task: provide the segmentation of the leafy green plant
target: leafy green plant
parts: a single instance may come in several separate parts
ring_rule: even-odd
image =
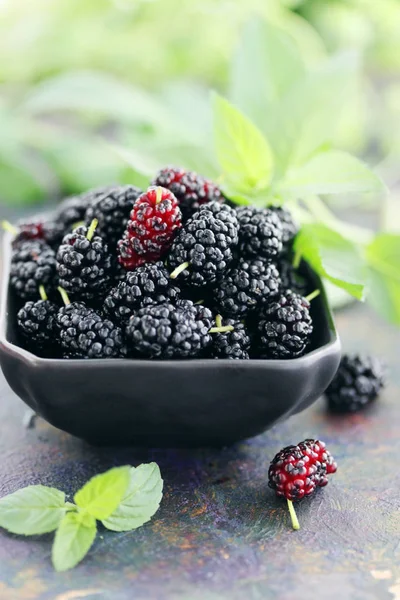
[[[74,496],[74,503],[67,502],[64,493],[56,489],[38,485],[26,487],[0,499],[0,526],[12,533],[28,536],[56,531],[52,551],[52,559],[54,567],[57,571],[65,571],[77,565],[89,551],[97,535],[97,519],[108,529],[120,532],[136,529],[151,519],[159,507],[162,497],[163,482],[161,478],[159,467],[154,463],[140,465],[136,468],[127,466],[114,468],[89,480]]]

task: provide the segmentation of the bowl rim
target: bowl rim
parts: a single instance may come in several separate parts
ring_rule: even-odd
[[[110,365],[128,367],[136,366],[165,368],[180,367],[206,366],[213,368],[228,364],[232,368],[240,366],[260,366],[272,368],[277,367],[287,369],[293,367],[306,367],[330,350],[334,348],[340,343],[332,312],[323,283],[317,274],[313,273],[317,281],[321,293],[320,298],[324,306],[326,322],[329,330],[329,341],[300,357],[289,359],[253,359],[238,361],[226,359],[213,360],[206,358],[197,358],[182,360],[160,360],[123,358],[111,359],[93,359],[89,360],[53,358],[42,358],[23,348],[11,342],[7,338],[9,286],[13,233],[7,231],[3,232],[2,247],[3,251],[0,263],[0,347],[8,353],[30,365],[36,367],[50,365],[62,368],[68,368],[71,364],[89,369],[99,366],[106,367]]]

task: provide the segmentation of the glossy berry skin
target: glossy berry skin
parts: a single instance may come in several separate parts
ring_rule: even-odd
[[[235,211],[226,205],[215,202],[202,206],[185,225],[180,231],[174,241],[167,259],[168,267],[172,272],[183,263],[189,262],[189,267],[179,274],[177,281],[195,287],[202,287],[214,284],[222,278],[233,259],[233,253],[238,241],[238,223]]]
[[[307,296],[309,285],[305,277],[302,276],[298,269],[293,269],[292,261],[289,256],[284,255],[280,257],[277,267],[280,275],[282,292],[289,289],[302,296]]]
[[[95,217],[98,221],[96,232],[107,244],[111,252],[115,253],[117,249],[117,243],[122,237],[127,226],[129,217],[135,202],[143,191],[136,187],[131,185],[116,186],[107,190],[89,205],[86,211],[84,219],[88,227]]]
[[[292,501],[298,501],[313,494],[317,487],[325,487],[328,482],[328,475],[336,472],[337,466],[332,456],[327,450],[323,442],[308,439],[295,446],[289,446],[280,451],[274,458],[269,469],[269,486],[274,489],[278,497],[282,497]]]
[[[212,358],[221,359],[233,359],[248,360],[251,340],[248,334],[246,326],[240,321],[229,319],[225,319],[221,322],[223,326],[233,326],[235,330],[222,333],[212,333],[212,339],[211,354]]]
[[[23,241],[15,247],[14,246],[11,260],[10,281],[11,287],[19,297],[24,300],[35,299],[39,298],[39,288],[42,284],[49,295],[55,288],[57,283],[56,262],[56,257],[54,251],[44,242],[40,240]]]
[[[343,355],[339,368],[332,382],[326,391],[329,409],[333,412],[342,413],[353,413],[361,410],[375,400],[384,386],[384,369],[382,364],[377,358],[371,357],[364,357],[356,355]]]
[[[263,358],[280,359],[288,359],[301,356],[310,344],[313,327],[310,312],[310,304],[306,299],[290,290],[287,290],[264,308],[258,327],[260,353]]]
[[[37,219],[30,221],[25,221],[18,224],[19,231],[13,243],[15,246],[22,242],[30,240],[36,240],[43,241],[52,247],[57,247],[61,242],[64,235],[64,227],[56,221],[49,221]]]
[[[93,310],[87,307],[82,302],[73,302],[58,311],[55,321],[55,326],[64,358],[75,359],[92,359],[115,358],[126,356],[126,350],[121,329],[108,320],[103,318]]]
[[[59,277],[59,283],[71,298],[84,299],[88,300],[104,296],[112,281],[112,261],[107,246],[100,237],[95,234],[91,240],[87,239],[88,227],[82,226],[65,236],[62,243],[57,252],[57,269]]]
[[[289,247],[293,241],[299,230],[299,228],[297,224],[294,220],[290,212],[286,208],[282,207],[272,207],[271,205],[270,210],[277,215],[280,221],[282,229],[282,241],[285,248]]]
[[[265,258],[269,260],[276,260],[283,248],[283,232],[281,222],[276,213],[268,209],[260,209],[253,206],[244,206],[237,209],[238,220],[240,229],[239,236],[240,256],[249,258],[253,257],[260,258]]]
[[[147,192],[139,196],[135,202],[123,237],[118,243],[119,261],[127,270],[131,270],[137,266],[146,262],[157,261],[164,255],[171,245],[175,236],[182,225],[182,215],[176,198],[169,190],[159,187],[150,187]]]
[[[180,359],[191,358],[201,355],[211,345],[211,336],[208,331],[213,325],[213,319],[211,311],[204,307],[194,305],[190,300],[178,300],[175,305],[167,303],[146,306],[141,309],[129,320],[126,330],[126,336],[129,350],[142,358],[169,359]]]
[[[206,179],[194,172],[174,167],[167,167],[159,171],[152,185],[159,185],[170,190],[174,194],[178,201],[185,222],[204,204],[210,202],[217,202],[221,203],[225,200],[218,186],[211,181]]]
[[[32,350],[35,354],[42,354],[47,352],[51,358],[51,351],[56,348],[55,331],[55,318],[58,312],[59,308],[56,304],[48,300],[39,300],[37,301],[28,301],[19,311],[17,315],[17,322],[20,333],[25,342],[27,347]]]
[[[126,273],[122,281],[115,287],[110,290],[105,299],[103,309],[104,313],[119,324],[127,322],[134,312],[143,307],[152,304],[174,303],[180,298],[180,290],[172,281],[169,276],[169,273],[161,261],[154,263],[148,263]]]
[[[86,212],[91,203],[101,196],[108,192],[111,188],[107,186],[92,189],[79,195],[69,197],[64,199],[58,206],[55,217],[56,222],[62,225],[64,230],[64,235],[72,231],[79,223],[84,221]]]
[[[278,294],[280,286],[280,281],[279,274],[275,265],[264,260],[254,259],[251,260],[243,259],[237,265],[229,271],[215,289],[214,294],[214,303],[219,313],[232,317],[242,317],[253,311],[260,309],[269,302]]]

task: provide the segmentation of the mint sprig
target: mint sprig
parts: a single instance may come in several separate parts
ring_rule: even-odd
[[[26,487],[0,499],[0,526],[12,533],[29,536],[42,534],[56,531],[52,552],[53,567],[58,571],[63,571],[73,568],[86,556],[96,538],[97,530],[96,520],[101,520],[105,527],[114,531],[131,531],[148,522],[158,509],[162,498],[163,483],[158,465],[154,463],[140,465],[138,468],[127,466],[114,468],[89,480],[74,496],[74,503],[66,501],[65,494],[57,489],[39,485]]]

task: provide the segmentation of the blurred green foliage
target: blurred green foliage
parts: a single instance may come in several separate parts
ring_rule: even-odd
[[[343,88],[346,97],[330,98],[329,73],[325,93],[310,94],[310,114],[325,108],[327,113],[343,108],[332,133],[336,146],[350,149],[376,163],[382,162],[380,173],[391,178],[400,152],[399,142],[393,142],[393,124],[400,122],[398,111],[398,84],[386,77],[400,68],[399,0],[196,0],[1,0],[0,5],[0,128],[0,202],[11,204],[37,202],[112,181],[141,181],[142,175],[127,168],[119,155],[105,143],[106,139],[135,153],[135,164],[141,161],[141,172],[149,172],[161,163],[183,163],[211,175],[215,174],[215,162],[207,148],[212,133],[208,89],[212,87],[227,94],[270,136],[275,132],[266,131],[259,119],[264,108],[245,96],[249,81],[258,76],[262,86],[261,70],[273,68],[282,70],[282,86],[291,74],[276,56],[276,65],[255,60],[252,70],[244,73],[238,60],[243,43],[252,52],[251,15],[266,18],[289,35],[299,58],[310,68],[319,68],[329,51],[345,48],[356,49],[364,59],[364,71],[353,68],[351,79]],[[321,126],[316,115],[313,119],[314,130]],[[274,90],[259,90],[264,94],[274,95]],[[279,146],[280,136],[275,134],[274,145]],[[377,85],[376,72],[386,74],[384,80],[379,76]],[[357,62],[353,56],[348,67]]]

